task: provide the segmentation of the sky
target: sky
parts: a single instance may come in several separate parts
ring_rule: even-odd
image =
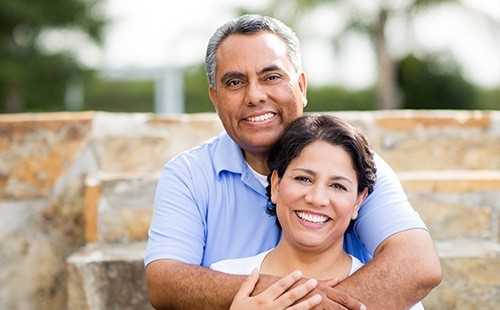
[[[111,23],[106,29],[103,49],[90,51],[84,57],[91,65],[107,70],[125,69],[138,71],[168,66],[179,67],[202,63],[208,39],[221,24],[236,16],[231,8],[237,5],[244,6],[249,10],[261,8],[267,0],[246,1],[242,0],[190,0],[176,1],[154,0],[107,0],[104,9],[111,18]],[[396,19],[389,25],[388,32],[394,40],[390,46],[392,54],[400,56],[408,51],[408,46],[415,45],[414,51],[446,51],[453,55],[460,64],[466,77],[475,83],[488,87],[500,87],[500,33],[494,34],[475,18],[450,8],[444,8],[417,17],[417,27],[409,34],[402,31],[405,21]],[[328,38],[339,28],[339,22],[343,17],[337,12],[319,9],[304,18],[299,26],[298,35],[302,43],[303,65],[310,84],[320,85],[329,84],[337,84],[352,88],[362,88],[374,84],[376,68],[374,56],[369,42],[361,36],[351,36],[343,46],[342,52],[335,57],[335,52]],[[500,0],[462,0],[468,5],[500,21]],[[370,0],[354,0],[363,3],[374,3]]]

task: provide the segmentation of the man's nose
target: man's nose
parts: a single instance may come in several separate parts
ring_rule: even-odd
[[[251,105],[258,105],[265,102],[267,99],[267,94],[265,90],[262,85],[261,85],[257,82],[250,82],[247,87],[246,89],[245,98],[245,103],[250,106]]]

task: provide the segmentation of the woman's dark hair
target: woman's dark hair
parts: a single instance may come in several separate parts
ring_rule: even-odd
[[[359,195],[366,187],[369,193],[372,193],[376,179],[376,169],[373,157],[373,153],[367,140],[360,130],[356,126],[349,122],[332,115],[321,114],[323,115],[305,115],[294,120],[286,128],[284,134],[270,152],[267,163],[271,173],[276,169],[279,178],[282,178],[288,166],[293,159],[299,156],[303,149],[314,142],[319,141],[323,141],[342,148],[349,154],[352,160],[358,181],[358,186],[357,190]],[[271,174],[268,177],[269,184],[267,188],[268,202],[266,208],[266,212],[272,216],[276,216],[276,206],[271,200]]]

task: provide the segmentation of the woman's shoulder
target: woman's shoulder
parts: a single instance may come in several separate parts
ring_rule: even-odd
[[[260,269],[262,262],[266,255],[272,250],[269,250],[256,255],[248,257],[224,260],[213,263],[210,267],[211,269],[231,274],[248,275],[252,272],[254,268]]]

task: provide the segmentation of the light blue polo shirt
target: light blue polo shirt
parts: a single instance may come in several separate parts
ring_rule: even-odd
[[[275,247],[280,237],[280,232],[275,223],[275,219],[266,214],[265,209],[267,201],[265,188],[257,179],[246,164],[240,147],[224,132],[210,140],[177,156],[164,166],[156,191],[153,215],[145,259],[145,265],[157,259],[174,259],[193,264],[209,267],[213,262],[228,259],[252,256]],[[424,223],[410,205],[398,179],[392,170],[379,156],[375,157],[378,173],[374,191],[365,201],[361,207],[358,219],[348,230],[345,237],[345,247],[347,252],[357,257],[363,262],[369,260],[380,243],[392,234],[412,228],[426,228]]]

